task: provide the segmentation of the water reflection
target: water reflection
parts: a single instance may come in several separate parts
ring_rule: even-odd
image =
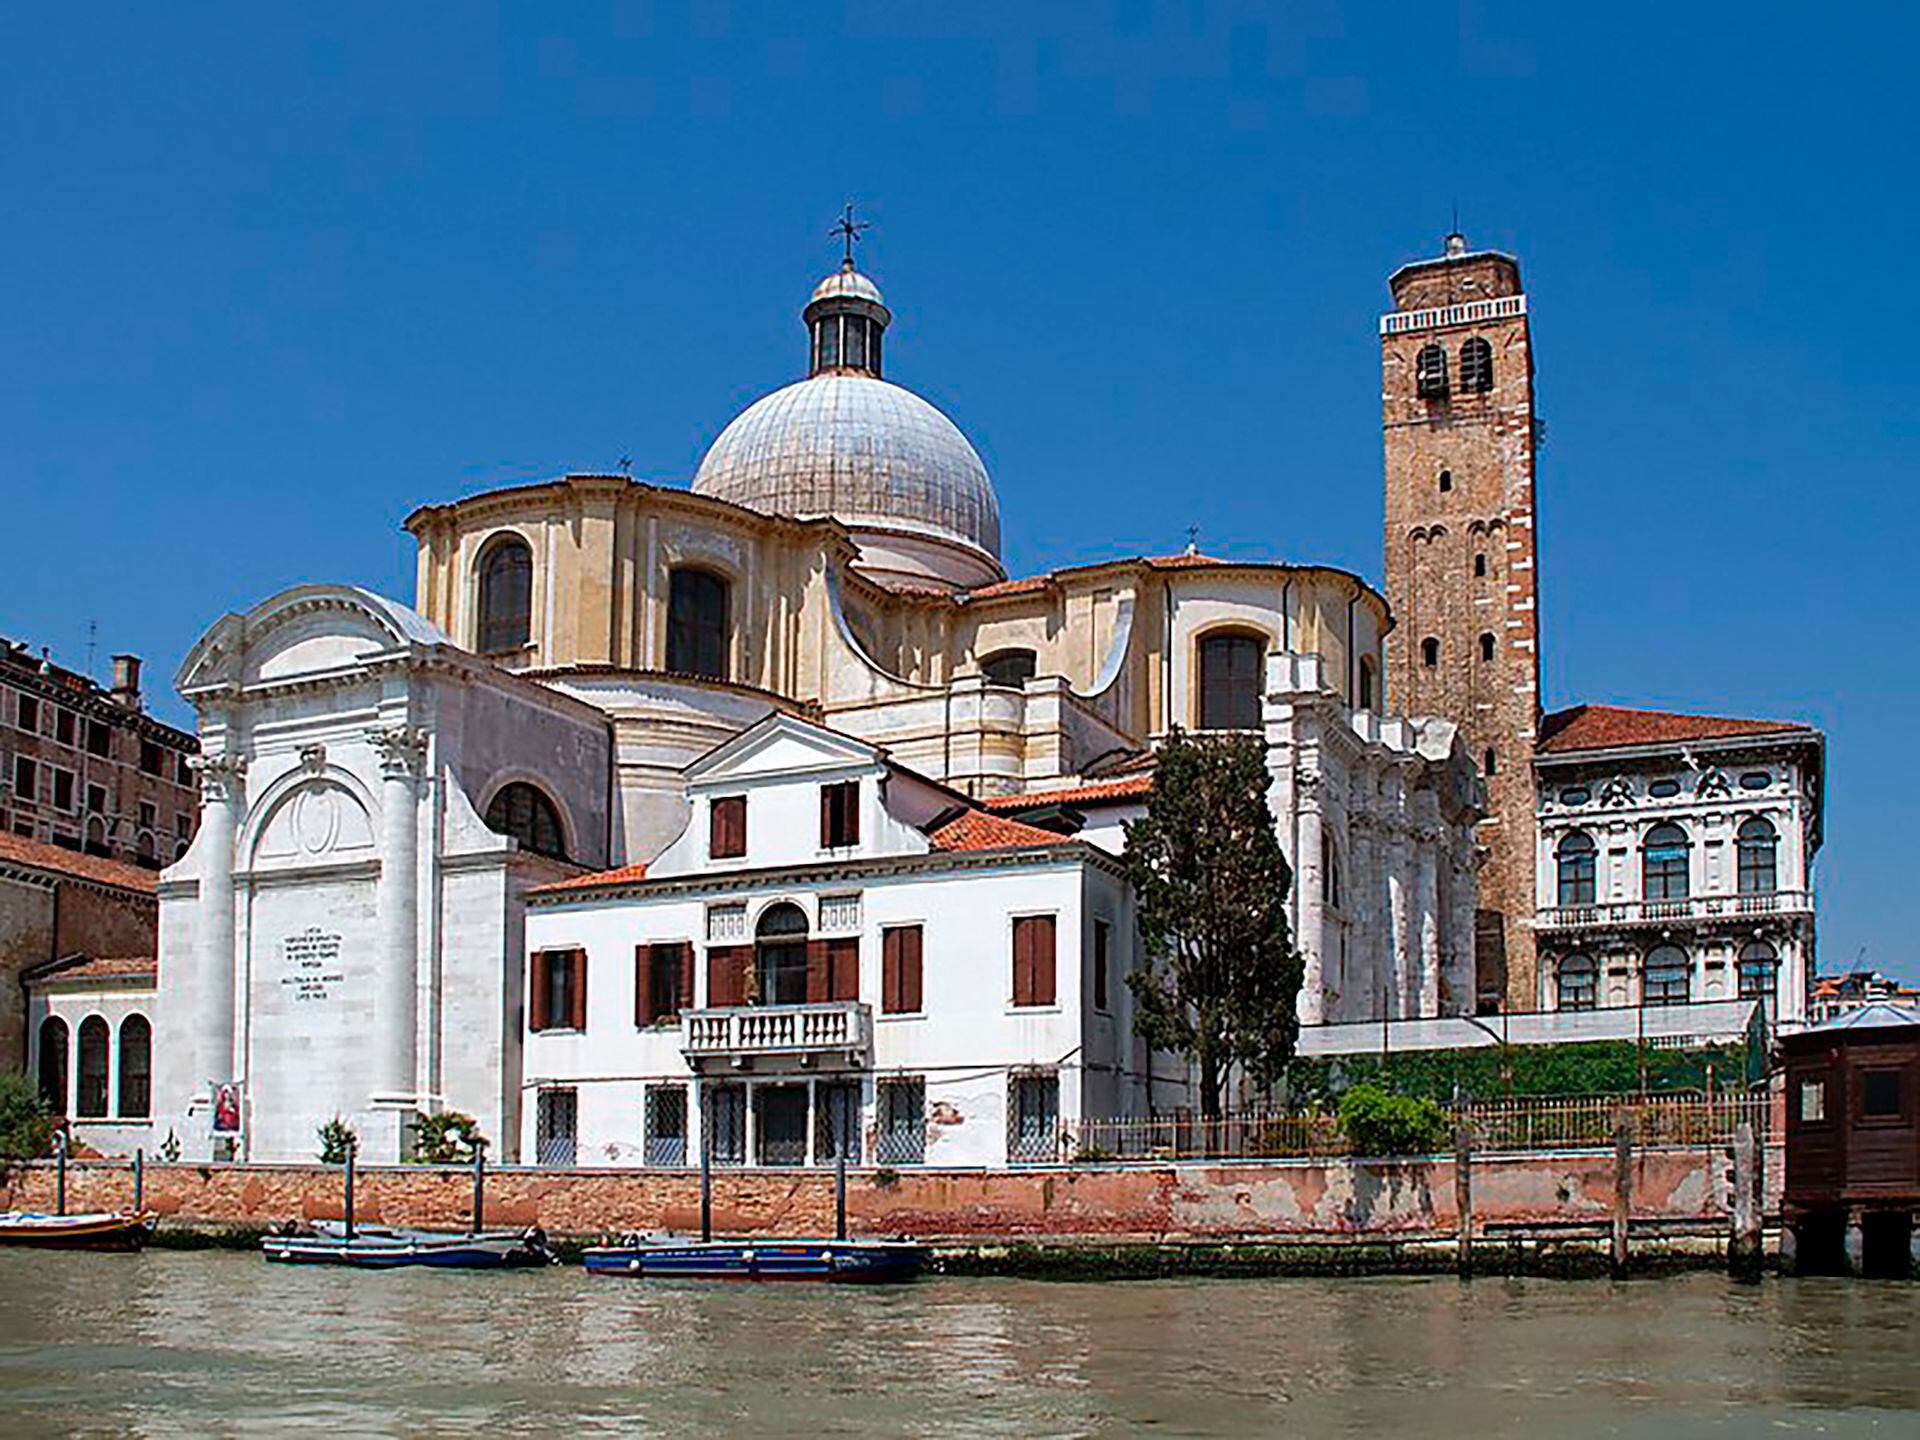
[[[1092,1285],[943,1280],[887,1291],[590,1281],[573,1270],[501,1276],[343,1274],[270,1267],[249,1255],[161,1253],[132,1257],[0,1255],[0,1408],[14,1433],[77,1428],[156,1434],[329,1431],[335,1434],[576,1431],[673,1436],[741,1433],[1079,1435],[1152,1427],[1164,1434],[1706,1434],[1759,1427],[1881,1434],[1920,1415],[1920,1286],[1818,1279],[1739,1288],[1709,1276],[1628,1283],[1421,1279]]]

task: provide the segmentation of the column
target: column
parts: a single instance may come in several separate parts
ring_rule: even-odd
[[[417,1104],[416,1050],[418,973],[417,934],[419,787],[426,747],[425,733],[409,727],[391,727],[372,732],[370,738],[381,764],[381,856],[376,902],[378,956],[372,1048],[373,1102],[376,1107],[411,1111]]]
[[[1326,940],[1323,899],[1323,824],[1320,806],[1320,781],[1318,775],[1300,774],[1296,782],[1298,852],[1294,858],[1298,944],[1302,954],[1304,972],[1299,1004],[1299,1020],[1304,1026],[1323,1023],[1325,1011],[1324,967],[1323,957]]]
[[[1364,807],[1372,804],[1373,776],[1363,770],[1358,787],[1350,785],[1348,830],[1351,849],[1348,882],[1349,910],[1354,921],[1346,971],[1342,978],[1341,1016],[1349,1019],[1369,1013],[1368,995],[1379,993],[1379,959],[1382,948],[1379,921],[1383,885],[1379,869],[1379,848],[1373,815]]]
[[[199,776],[202,804],[198,847],[203,863],[199,879],[198,934],[194,1040],[194,1072],[190,1078],[195,1105],[210,1110],[212,1094],[201,1095],[201,1087],[234,1080],[235,946],[234,856],[246,762],[245,757],[226,754],[196,756],[190,763]]]
[[[1415,842],[1418,847],[1416,861],[1418,963],[1417,982],[1403,998],[1403,1004],[1417,1000],[1417,1007],[1409,1012],[1422,1017],[1433,1017],[1440,1013],[1440,978],[1441,958],[1437,852],[1443,836],[1438,828],[1422,826],[1416,833]]]
[[[1395,776],[1388,785],[1389,818],[1385,838],[1387,882],[1389,947],[1383,987],[1386,993],[1374,1002],[1386,1006],[1385,1013],[1399,1019],[1407,1013],[1404,998],[1408,992],[1408,982],[1417,961],[1418,938],[1414,912],[1414,868],[1412,848],[1416,842],[1407,809],[1408,799],[1402,778]]]

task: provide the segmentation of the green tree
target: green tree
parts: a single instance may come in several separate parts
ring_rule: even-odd
[[[1270,782],[1263,741],[1253,735],[1190,735],[1175,727],[1160,749],[1146,814],[1127,825],[1123,862],[1137,898],[1139,927],[1149,959],[1127,977],[1137,1000],[1135,1030],[1153,1045],[1189,1055],[1199,1070],[1201,1113],[1210,1120],[1221,1115],[1228,1081],[1237,1065],[1257,1084],[1272,1084],[1293,1054],[1298,1032],[1297,1003],[1304,967],[1291,943],[1284,905],[1291,879],[1265,798]]]
[[[35,1084],[29,1077],[19,1074],[0,1074],[0,1161],[42,1158],[51,1151],[55,1122]]]

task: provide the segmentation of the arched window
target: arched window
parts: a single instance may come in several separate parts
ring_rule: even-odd
[[[1359,662],[1358,671],[1358,709],[1369,710],[1375,708],[1377,683],[1374,661],[1369,657],[1362,657]]]
[[[136,840],[136,863],[145,868],[158,868],[155,837],[148,831],[141,831]]]
[[[496,655],[514,652],[527,644],[531,634],[532,554],[530,547],[519,538],[508,538],[495,543],[480,560],[478,646],[482,654]]]
[[[1439,662],[1440,644],[1437,638],[1429,637],[1421,642],[1422,662],[1426,668],[1436,668]]]
[[[1495,658],[1496,646],[1495,636],[1489,632],[1480,634],[1479,641],[1480,655],[1483,662],[1490,662]]]
[[[1685,831],[1677,824],[1663,823],[1650,828],[1643,842],[1643,898],[1650,901],[1687,899],[1689,893],[1690,843]]]
[[[100,1015],[92,1015],[83,1020],[78,1031],[76,1116],[83,1118],[102,1118],[108,1114],[109,1059],[110,1034],[107,1022]]]
[[[677,673],[724,680],[729,678],[729,588],[725,579],[709,571],[690,568],[675,569],[670,576],[666,668]]]
[[[58,1117],[67,1114],[69,1029],[65,1021],[58,1016],[50,1016],[43,1020],[39,1032],[38,1077],[40,1092],[50,1111]]]
[[[1582,954],[1565,956],[1559,963],[1556,973],[1556,1009],[1573,1011],[1591,1010],[1597,1007],[1598,985],[1598,968],[1592,957]]]
[[[1741,998],[1775,999],[1777,994],[1777,977],[1780,963],[1778,955],[1773,946],[1765,942],[1757,941],[1746,944],[1741,950],[1738,959],[1738,993]]]
[[[1460,371],[1463,390],[1472,393],[1485,393],[1493,388],[1493,356],[1490,344],[1483,338],[1475,337],[1463,342],[1460,355]]]
[[[564,835],[556,808],[551,800],[535,786],[524,782],[515,782],[504,787],[493,799],[487,809],[485,823],[490,830],[516,839],[524,850],[558,859],[566,859]]]
[[[1595,904],[1597,893],[1597,850],[1594,840],[1584,831],[1573,831],[1561,841],[1556,852],[1558,905],[1563,907]]]
[[[1473,571],[1475,578],[1483,578],[1488,574],[1487,558],[1484,553],[1475,553]]]
[[[1655,947],[1646,954],[1644,964],[1643,1003],[1650,1006],[1685,1004],[1690,1001],[1691,963],[1686,952],[1677,946],[1668,944]]]
[[[1453,488],[1453,478],[1449,469],[1443,469],[1439,472],[1438,481],[1438,490],[1442,493],[1450,493]]]
[[[1416,363],[1417,393],[1424,398],[1444,397],[1448,389],[1447,352],[1441,344],[1431,343],[1422,347],[1418,354]]]
[[[1777,857],[1778,833],[1770,821],[1754,816],[1741,824],[1736,835],[1738,892],[1743,895],[1771,895],[1777,888]]]
[[[145,1119],[151,1114],[151,1024],[144,1016],[135,1013],[122,1021],[119,1033],[118,1093],[117,1114],[122,1119]]]
[[[1037,659],[1034,651],[1026,649],[1005,649],[986,656],[981,663],[983,673],[988,683],[1011,688],[1021,688],[1036,675]]]
[[[1259,728],[1261,721],[1261,671],[1266,647],[1263,639],[1243,634],[1217,634],[1204,638],[1199,644],[1200,676],[1200,730],[1250,730]]]
[[[759,1003],[766,1005],[798,1005],[806,1002],[808,924],[804,911],[792,903],[783,902],[770,907],[761,917],[756,928],[756,969]]]

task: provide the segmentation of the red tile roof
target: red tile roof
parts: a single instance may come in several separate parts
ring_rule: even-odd
[[[1056,805],[1082,806],[1103,803],[1144,799],[1152,789],[1153,778],[1150,772],[1117,779],[1093,782],[1081,786],[986,798],[981,803],[992,811],[1014,812]]]
[[[934,851],[977,851],[1040,845],[1055,846],[1068,843],[1061,835],[1020,822],[977,810],[968,810],[941,825],[929,834]]]
[[[647,865],[635,864],[604,871],[586,874],[532,888],[528,893],[535,895],[551,894],[634,883],[644,880],[647,874]]]
[[[1043,591],[1055,583],[1052,574],[1001,581],[974,588],[965,592],[966,601],[999,598]]]
[[[22,979],[36,983],[46,981],[95,981],[128,980],[151,982],[157,978],[157,958],[152,956],[99,957],[77,955],[27,968]]]
[[[1813,734],[1811,727],[1800,723],[1694,715],[1599,705],[1579,705],[1543,717],[1537,751],[1548,754],[1593,749],[1603,749],[1786,733]]]
[[[0,862],[10,862],[91,882],[154,895],[157,883],[156,873],[124,862],[90,855],[0,832]]]

